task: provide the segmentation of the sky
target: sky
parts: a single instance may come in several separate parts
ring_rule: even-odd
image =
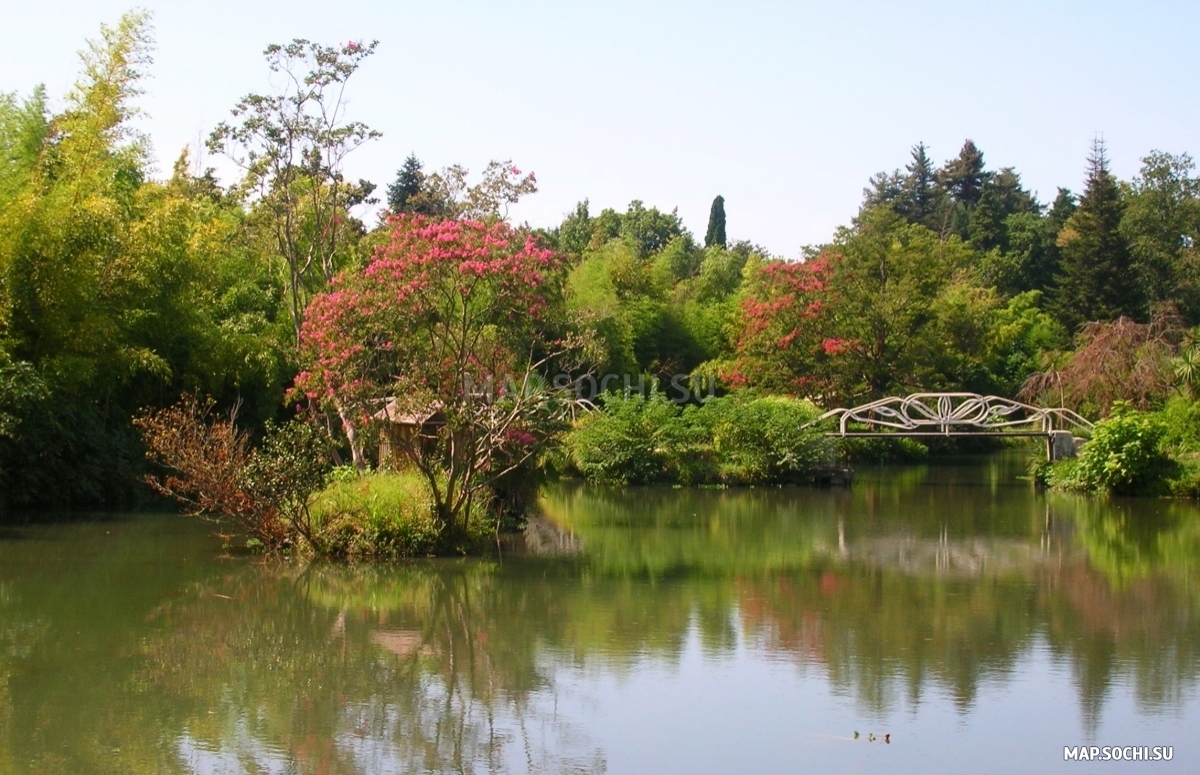
[[[713,196],[725,197],[729,239],[748,239],[783,257],[798,257],[802,246],[825,242],[856,213],[871,174],[905,166],[912,145],[923,140],[939,165],[973,138],[991,169],[1013,166],[1046,203],[1061,185],[1080,191],[1092,138],[1103,137],[1116,175],[1131,179],[1149,150],[1200,153],[1200,72],[1193,53],[1200,3],[1032,2],[685,2],[517,2],[309,0],[212,2],[141,2],[153,15],[156,47],[139,125],[151,138],[161,176],[183,148],[197,145],[243,95],[273,88],[261,50],[268,44],[301,37],[328,44],[378,39],[379,47],[350,81],[348,116],[384,133],[347,159],[346,174],[385,186],[411,152],[430,170],[459,163],[477,173],[493,158],[536,172],[540,190],[510,211],[515,221],[553,227],[584,198],[594,213],[638,199],[664,210],[677,209],[685,225],[702,238]],[[0,0],[0,91],[24,94],[43,82],[58,106],[78,73],[78,50],[133,5],[113,0],[74,2]]]

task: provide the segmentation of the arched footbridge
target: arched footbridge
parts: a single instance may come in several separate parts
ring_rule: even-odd
[[[833,419],[838,420],[838,429],[828,435],[842,438],[899,436],[910,437],[1041,437],[1046,439],[1048,457],[1052,460],[1075,455],[1077,448],[1076,434],[1089,434],[1093,426],[1090,421],[1070,409],[1038,407],[1002,397],[972,393],[917,393],[904,397],[887,397],[852,408],[838,408],[825,413],[808,425],[816,426]]]

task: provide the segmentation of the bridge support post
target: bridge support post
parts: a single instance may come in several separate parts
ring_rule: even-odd
[[[1048,458],[1051,462],[1076,457],[1076,449],[1074,437],[1070,431],[1056,430],[1049,433],[1047,439]]]

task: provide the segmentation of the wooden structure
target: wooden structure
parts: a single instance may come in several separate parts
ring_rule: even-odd
[[[421,410],[413,411],[401,407],[395,397],[386,399],[383,408],[374,414],[373,418],[381,423],[378,468],[395,470],[406,466],[409,452],[419,450],[431,454],[436,447],[440,428],[445,425],[445,418],[440,404],[436,402]]]

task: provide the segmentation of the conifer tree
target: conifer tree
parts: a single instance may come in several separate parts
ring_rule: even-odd
[[[964,205],[969,209],[978,203],[986,177],[983,154],[969,138],[964,144],[959,155],[944,166],[939,175],[944,189],[956,202]]]
[[[411,212],[409,204],[421,191],[425,176],[422,170],[423,165],[414,154],[410,154],[406,159],[402,167],[397,173],[396,179],[387,188],[387,201],[389,210],[393,213]]]
[[[1133,269],[1128,245],[1119,228],[1125,208],[1119,183],[1110,171],[1103,140],[1095,140],[1088,161],[1088,178],[1076,212],[1069,217],[1059,233],[1057,243],[1061,250],[1061,273],[1056,307],[1059,319],[1070,328],[1089,321],[1111,321],[1123,315],[1139,319],[1145,319],[1146,310],[1142,292]]]
[[[711,206],[708,224],[705,239],[705,247],[719,246],[724,247],[726,243],[726,219],[723,196],[718,195],[714,199]]]
[[[910,222],[933,227],[931,220],[936,211],[939,192],[937,186],[937,176],[923,141],[912,147],[912,161],[905,167],[907,174],[903,180],[901,196],[895,209]]]
[[[978,250],[986,252],[996,248],[1007,250],[1007,234],[1005,223],[1007,215],[995,186],[990,183],[984,185],[978,203],[970,215],[968,233],[970,241]]]

